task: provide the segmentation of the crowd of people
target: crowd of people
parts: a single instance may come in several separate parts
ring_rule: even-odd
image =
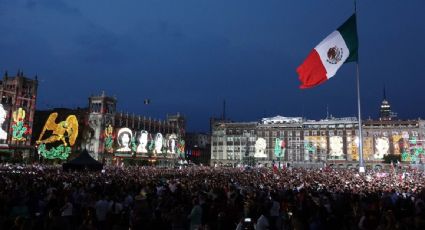
[[[419,170],[395,169],[384,171],[369,170],[361,175],[354,169],[335,169],[329,168],[317,169],[285,168],[280,170],[265,168],[230,168],[196,167],[178,169],[147,167],[107,167],[97,172],[84,171],[64,172],[61,167],[38,165],[14,165],[0,164],[0,229],[59,229],[63,230],[122,229],[253,229],[261,230],[310,229],[425,229],[425,173]]]

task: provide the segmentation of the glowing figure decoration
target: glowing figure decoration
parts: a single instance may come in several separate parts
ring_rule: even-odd
[[[402,161],[406,162],[415,163],[424,163],[425,161],[425,151],[423,145],[423,141],[421,140],[417,140],[416,137],[411,137],[408,141],[406,140],[404,141],[409,142],[405,144],[404,152],[403,152],[401,157]]]
[[[177,151],[179,155],[183,158],[184,158],[185,146],[185,141],[182,139],[180,139],[177,145]]]
[[[76,139],[78,135],[78,121],[75,115],[70,115],[63,121],[56,123],[56,118],[58,117],[58,113],[55,112],[50,114],[48,118],[36,143],[39,144],[38,149],[39,154],[48,159],[55,159],[57,158],[63,160],[67,159],[71,151],[71,146],[75,144]],[[55,143],[56,142],[61,142],[60,146],[53,147],[49,150],[46,145]],[[43,138],[46,131],[52,131],[51,135],[44,139]]]
[[[155,153],[162,153],[163,139],[163,137],[161,133],[157,133],[155,137],[155,145],[154,149]]]
[[[153,139],[151,134],[148,135],[147,149],[149,153],[153,153],[155,155],[154,149],[155,147],[155,141]]]
[[[6,110],[4,109],[2,104],[0,104],[0,140],[6,140],[7,138],[7,132],[3,130],[2,126],[6,118],[7,114]]]
[[[402,136],[400,135],[393,135],[392,138],[392,142],[394,150],[394,154],[399,155],[401,154],[401,148],[403,145],[402,140]]]
[[[138,139],[138,143],[139,143],[136,150],[137,153],[146,153],[148,152],[146,146],[147,148],[148,138],[148,132],[144,130],[142,131],[141,131]]]
[[[275,141],[274,153],[276,157],[282,157],[283,155],[284,150],[285,146],[285,142],[279,138],[276,138]]]
[[[351,160],[357,161],[359,158],[358,150],[359,148],[359,137],[357,136],[347,136],[347,154],[350,155],[351,155]]]
[[[132,131],[128,128],[121,128],[117,134],[119,147],[116,151],[121,152],[131,152],[132,149],[131,148],[132,135]]]
[[[113,133],[113,128],[109,123],[108,127],[105,128],[104,133],[104,147],[106,152],[111,153],[113,152],[113,144],[115,137]]]
[[[20,108],[19,109],[13,112],[12,132],[12,140],[19,141],[26,141],[26,137],[25,136],[29,134],[31,132],[30,128],[25,122],[25,116],[26,114],[24,109]]]
[[[367,160],[372,160],[373,156],[373,151],[374,147],[373,142],[373,137],[364,137],[363,140],[363,151],[364,159]]]
[[[386,137],[381,137],[376,139],[375,148],[376,152],[375,150],[374,158],[377,159],[383,159],[383,157],[389,153],[389,139]]]
[[[255,152],[254,157],[257,158],[265,158],[268,156],[265,154],[265,150],[267,146],[266,141],[264,138],[258,138],[255,144]]]
[[[341,157],[343,154],[343,140],[341,136],[333,136],[329,138],[330,148],[330,156],[335,157]]]
[[[175,134],[171,134],[168,141],[168,147],[169,151],[171,154],[175,154],[176,152],[176,142],[177,136]]]
[[[68,138],[70,146],[73,146],[75,142],[78,135],[78,121],[75,115],[70,115],[63,121],[56,123],[56,119],[59,113],[54,113],[50,114],[36,143],[39,144],[46,144],[58,141],[62,141],[63,145],[67,146],[66,138]],[[43,137],[46,131],[52,131],[52,135],[47,138],[43,140]]]

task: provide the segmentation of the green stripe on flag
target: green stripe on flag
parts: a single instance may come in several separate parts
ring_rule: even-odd
[[[350,62],[357,61],[358,59],[358,39],[357,32],[356,19],[356,15],[354,14],[337,29],[340,33],[344,40],[349,50],[350,54],[348,58],[346,59],[345,63]]]

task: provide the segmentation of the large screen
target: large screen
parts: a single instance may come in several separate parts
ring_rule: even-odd
[[[134,140],[133,133],[129,128],[122,128],[118,131],[117,138],[118,144],[118,148],[115,150],[118,152],[131,152],[133,149],[135,144]]]
[[[359,140],[358,136],[347,136],[347,140],[346,138],[347,144],[347,154],[349,157],[350,159],[355,161],[359,160],[359,155],[358,150]]]
[[[389,141],[388,137],[376,137],[375,140],[375,151],[374,158],[377,159],[383,159],[384,156],[388,154],[389,154],[389,150],[390,144],[389,146]]]
[[[265,158],[268,156],[265,154],[265,150],[267,146],[266,140],[263,138],[258,138],[255,144],[255,152],[254,157],[257,158]]]
[[[338,158],[342,158],[343,156],[343,138],[340,136],[331,136],[329,139],[330,150],[329,155],[332,157]]]

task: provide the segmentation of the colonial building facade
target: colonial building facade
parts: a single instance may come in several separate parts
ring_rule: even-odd
[[[356,118],[330,118],[317,121],[313,120],[306,120],[300,117],[278,117],[264,118],[259,122],[217,122],[212,125],[211,150],[211,164],[238,164],[246,158],[254,158],[256,162],[269,163],[280,160],[283,162],[295,164],[300,163],[342,163],[356,165],[359,157],[359,142],[358,123]],[[402,155],[401,160],[407,161],[425,162],[424,153],[422,146],[425,135],[424,121],[419,119],[406,121],[396,120],[368,120],[363,122],[363,152],[365,161],[371,163],[382,162],[384,157],[389,154]]]
[[[1,154],[1,159],[12,157],[16,154],[21,158],[27,158],[30,154],[34,152],[31,143],[31,139],[36,103],[38,83],[37,76],[33,79],[25,77],[23,71],[19,71],[15,76],[9,76],[7,72],[4,74],[3,78],[0,82],[0,96],[1,100],[0,109],[0,152],[4,152],[6,154]]]
[[[88,123],[83,132],[83,139],[82,144],[96,160],[119,164],[125,159],[133,158],[158,159],[165,158],[172,159],[177,158],[177,153],[184,149],[184,141],[182,142],[185,132],[185,118],[178,113],[175,115],[167,115],[167,120],[162,120],[144,116],[126,113],[118,112],[116,110],[117,99],[103,94],[89,97],[89,104]]]
[[[205,133],[186,133],[185,138],[186,154],[186,158],[194,163],[206,165],[210,164],[211,155],[210,157],[211,152],[210,135]]]

